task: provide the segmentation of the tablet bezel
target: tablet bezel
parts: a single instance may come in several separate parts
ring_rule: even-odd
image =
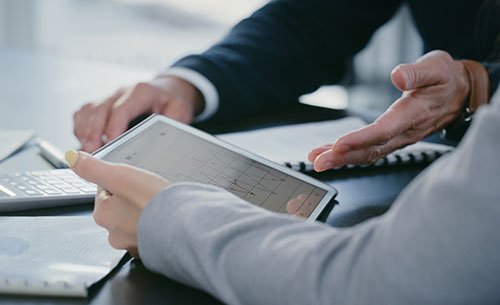
[[[338,191],[333,187],[317,180],[300,172],[295,171],[280,164],[264,158],[251,152],[236,146],[220,139],[215,136],[190,126],[174,120],[162,115],[156,114],[152,114],[144,120],[115,139],[93,153],[94,157],[101,158],[130,139],[138,135],[145,129],[159,121],[167,124],[224,148],[248,158],[307,183],[322,189],[327,192],[307,219],[307,221],[315,221],[331,200],[337,196]]]

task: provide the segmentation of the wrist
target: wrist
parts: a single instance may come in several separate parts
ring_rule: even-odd
[[[490,80],[486,68],[481,63],[470,60],[459,61],[462,65],[463,72],[465,76],[464,86],[465,98],[462,103],[462,110],[456,119],[446,126],[442,131],[442,137],[454,141],[460,141],[467,130],[471,123],[474,112],[482,105],[487,104],[490,98]]]
[[[461,62],[467,75],[469,87],[469,92],[467,100],[467,106],[472,114],[482,105],[487,104],[490,98],[490,81],[488,73],[485,67],[480,63],[475,61],[469,60],[462,60]]]

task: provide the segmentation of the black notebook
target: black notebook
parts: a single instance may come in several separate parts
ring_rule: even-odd
[[[295,170],[306,172],[313,171],[313,164],[307,160],[307,154],[311,149],[328,143],[332,143],[339,137],[349,132],[367,126],[364,121],[356,117],[350,117],[342,119],[327,121],[282,126],[246,132],[237,132],[218,136],[226,141],[286,166]],[[453,146],[425,142],[421,141],[394,152],[372,164],[360,166],[349,165],[332,170],[339,170],[363,167],[375,167],[398,166],[409,164],[429,164],[444,154],[453,150]]]

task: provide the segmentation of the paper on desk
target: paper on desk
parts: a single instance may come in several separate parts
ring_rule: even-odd
[[[108,243],[108,232],[94,223],[93,216],[60,217],[0,217],[0,294],[5,293],[64,295],[80,296],[85,297],[87,286],[100,280],[112,270],[123,256],[126,251],[113,249]],[[66,283],[59,286],[55,283]],[[45,288],[39,283],[45,283]]]
[[[305,123],[275,127],[246,132],[237,132],[217,136],[223,140],[279,163],[290,161],[298,161],[307,160],[307,156],[310,150],[322,145],[332,143],[341,136],[351,131],[364,127],[367,124],[359,118],[355,117],[346,118],[321,122]]]
[[[220,135],[218,137],[228,142],[264,157],[279,163],[302,161],[307,161],[307,156],[310,150],[325,144],[334,143],[335,140],[349,132],[366,126],[365,122],[359,118],[355,117],[348,117],[341,119],[319,122],[289,125],[269,128],[253,131],[232,133]],[[421,141],[397,151],[400,152],[410,153],[420,151],[431,151],[446,152],[453,148],[446,145],[424,142]]]
[[[0,130],[0,162],[2,161],[19,149],[33,138],[34,134],[33,130]]]

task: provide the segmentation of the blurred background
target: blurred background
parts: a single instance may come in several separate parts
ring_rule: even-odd
[[[202,51],[222,37],[235,23],[266,3],[266,0],[63,0],[0,0],[0,48],[29,51],[63,58],[119,65],[157,72],[167,67],[177,59],[190,53]],[[413,61],[421,55],[422,47],[420,39],[416,33],[408,9],[403,6],[398,12],[396,17],[377,32],[371,41],[369,47],[355,58],[354,67],[354,80],[349,86],[344,102],[342,94],[329,98],[328,94],[319,96],[328,107],[343,107],[346,100],[350,108],[365,108],[383,110],[400,94],[396,91],[391,89],[389,75],[393,67],[400,63]]]

